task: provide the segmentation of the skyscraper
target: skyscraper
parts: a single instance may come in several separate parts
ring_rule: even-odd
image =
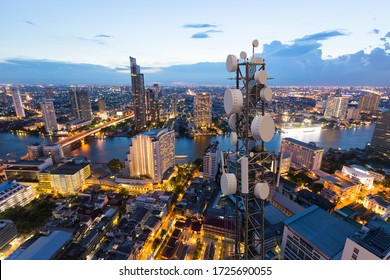
[[[204,152],[203,157],[203,179],[206,180],[210,180],[208,179],[214,180],[216,176],[218,169],[219,149],[219,142],[217,141],[209,144],[209,145]]]
[[[331,117],[337,118],[343,121],[346,117],[348,106],[349,96],[329,96],[327,102],[325,111],[324,116],[326,118],[333,118]]]
[[[1,88],[0,91],[0,103],[4,103],[3,104],[7,103],[7,94],[5,90],[4,92]]]
[[[130,57],[131,78],[132,84],[133,102],[134,106],[135,126],[137,130],[141,130],[146,124],[146,100],[144,84],[144,76],[140,72],[140,66],[136,62],[136,58]]]
[[[371,142],[367,147],[377,152],[385,154],[390,157],[390,111],[386,111],[388,112],[383,113],[382,117],[383,118],[378,120],[375,128]]]
[[[58,130],[57,122],[53,100],[45,99],[44,99],[41,104],[41,108],[43,115],[45,127],[46,132],[51,133],[56,130]]]
[[[61,160],[63,157],[63,152],[62,148],[60,144],[48,144],[43,146],[43,156],[46,157],[50,157],[52,160],[53,164],[57,164],[61,162]]]
[[[10,92],[12,96],[14,107],[15,107],[16,115],[19,118],[23,118],[25,117],[25,113],[19,90],[20,89],[11,88],[7,87],[7,92]]]
[[[152,122],[157,123],[160,121],[159,118],[159,103],[158,96],[155,92],[154,90],[149,89],[148,88],[146,92],[147,106],[147,120]]]
[[[83,119],[87,121],[92,119],[92,111],[89,91],[84,91],[86,90],[79,91],[71,90],[69,93],[73,116],[78,119]]]
[[[378,110],[380,99],[380,95],[376,94],[369,94],[361,97],[359,101],[358,108],[359,109],[362,111],[368,112],[372,112]]]
[[[212,98],[210,94],[204,92],[202,93],[197,93],[194,99],[194,123],[196,128],[204,130],[211,127],[212,115]]]
[[[175,135],[173,130],[163,129],[159,129],[141,133],[132,138],[132,143],[129,149],[125,163],[126,172],[132,177],[146,177],[156,183],[161,181],[165,172],[175,164]]]
[[[106,112],[106,102],[104,98],[99,98],[98,100],[98,104],[99,112],[102,113]]]

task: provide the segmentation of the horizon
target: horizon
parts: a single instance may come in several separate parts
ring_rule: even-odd
[[[0,83],[13,84],[106,84],[118,85],[130,83],[129,56],[135,56],[147,83],[171,84],[178,83],[204,85],[216,84],[229,85],[229,74],[225,68],[225,60],[228,54],[238,55],[243,50],[252,54],[252,39],[258,39],[261,45],[255,49],[256,55],[266,58],[268,75],[277,78],[269,84],[287,85],[360,86],[390,86],[390,19],[386,12],[390,7],[390,2],[383,0],[365,1],[361,0],[350,3],[331,0],[324,3],[313,3],[303,0],[294,1],[278,0],[271,3],[251,0],[241,1],[239,7],[234,3],[220,0],[183,3],[177,0],[166,3],[160,1],[107,3],[103,1],[55,1],[48,3],[42,0],[34,1],[19,0],[2,2],[0,6],[4,12],[0,24],[8,27],[1,30],[0,35],[4,40],[0,47]],[[260,12],[254,16],[244,12],[246,8]],[[240,21],[232,21],[238,14]]]

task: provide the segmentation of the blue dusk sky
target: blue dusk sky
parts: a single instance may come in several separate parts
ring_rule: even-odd
[[[177,84],[196,84],[229,85],[233,82],[227,79],[232,75],[225,70],[225,59],[228,54],[239,55],[240,51],[252,52],[251,41],[258,38],[260,45],[255,51],[257,55],[266,58],[268,75],[276,78],[271,82],[276,85],[357,85],[390,86],[390,0],[333,0],[321,1],[299,0],[242,0],[238,1],[222,0],[166,0],[144,0],[140,1],[120,0],[105,1],[95,0],[34,0],[0,0],[0,83],[13,84],[17,83],[70,84],[80,83],[95,84],[130,84],[129,65],[129,56],[135,57],[145,76],[146,83]]]

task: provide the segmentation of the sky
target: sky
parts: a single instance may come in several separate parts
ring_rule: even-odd
[[[232,75],[226,71],[225,61],[228,54],[238,55],[242,51],[252,54],[251,40],[258,39],[261,45],[255,49],[256,56],[265,57],[267,73],[276,79],[271,81],[276,85],[357,85],[390,86],[390,0],[333,0],[321,1],[299,0],[242,0],[238,1],[222,0],[166,0],[144,0],[140,1],[122,0],[69,0],[65,1],[51,0],[0,0],[0,83],[86,84],[130,84],[129,56],[135,57],[145,76],[146,83],[228,85],[233,82],[227,79]]]

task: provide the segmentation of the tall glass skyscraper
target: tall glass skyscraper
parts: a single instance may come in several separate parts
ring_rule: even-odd
[[[46,132],[51,133],[56,130],[58,129],[57,122],[53,100],[45,99],[44,99],[41,104],[41,108],[43,115],[45,127]]]
[[[16,113],[16,116],[19,118],[23,118],[25,117],[25,113],[19,90],[14,88],[11,88],[7,87],[7,92],[10,92],[12,96],[12,98]]]
[[[140,72],[140,66],[136,62],[136,58],[130,57],[131,78],[132,86],[132,91],[134,100],[133,102],[134,106],[134,110],[135,124],[137,130],[141,130],[146,124],[146,100],[144,84],[144,76]]]
[[[87,121],[92,119],[92,111],[89,91],[84,91],[86,90],[79,91],[71,90],[69,93],[70,99],[73,115],[75,117],[78,119],[83,119]]]

